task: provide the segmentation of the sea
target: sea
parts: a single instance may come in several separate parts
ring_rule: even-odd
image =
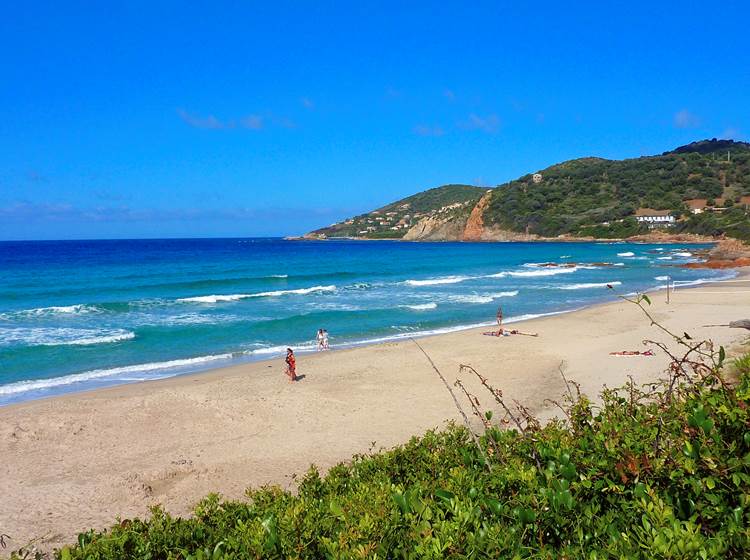
[[[0,242],[0,405],[74,392],[173,376],[255,360],[280,358],[290,346],[300,355],[316,351],[316,330],[328,329],[332,350],[494,324],[499,306],[508,322],[575,310],[624,295],[659,288],[671,280],[677,288],[733,277],[734,272],[683,268],[678,265],[699,260],[705,245],[605,243],[423,243],[348,240],[300,241],[273,238],[191,239]]]

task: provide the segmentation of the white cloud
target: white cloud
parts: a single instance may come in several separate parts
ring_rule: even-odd
[[[189,113],[182,109],[178,109],[177,112],[181,119],[187,124],[195,128],[206,129],[218,129],[227,128],[227,125],[212,115],[205,117],[200,117]]]
[[[242,127],[255,130],[261,130],[264,126],[264,121],[262,116],[256,115],[249,115],[240,119],[240,123]]]
[[[414,133],[420,136],[442,136],[444,133],[443,129],[438,125],[417,124],[413,129]]]
[[[674,126],[678,128],[684,129],[695,128],[699,126],[701,122],[700,118],[686,109],[682,109],[674,115]]]
[[[459,123],[459,127],[469,130],[480,130],[489,133],[493,133],[497,132],[501,124],[499,119],[496,114],[492,114],[482,117],[472,113],[467,119]]]

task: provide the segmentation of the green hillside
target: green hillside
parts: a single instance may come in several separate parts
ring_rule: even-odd
[[[486,192],[485,188],[467,185],[456,185],[452,184],[430,189],[392,203],[369,213],[363,214],[325,228],[314,231],[311,235],[334,237],[397,238],[401,238],[412,226],[425,217],[436,217],[450,219],[467,216],[481,196]]]
[[[723,205],[733,205],[741,196],[750,194],[750,144],[728,140],[707,140],[687,145],[661,155],[622,160],[609,160],[598,158],[582,158],[561,163],[540,171],[541,181],[530,174],[496,188],[484,216],[485,224],[519,232],[527,232],[545,236],[565,234],[619,237],[638,233],[639,227],[632,216],[638,207],[672,211],[680,217],[689,213],[684,201],[690,199],[726,199]],[[707,213],[706,217],[689,221],[689,225],[678,223],[674,229],[688,231],[692,229],[719,230],[738,221],[747,223],[746,213],[734,211],[723,217]]]
[[[551,237],[562,235],[619,238],[647,232],[648,227],[637,222],[635,215],[638,208],[669,211],[678,219],[668,230],[675,233],[694,233],[717,236],[725,234],[750,241],[750,220],[747,197],[750,193],[750,143],[713,139],[694,142],[660,155],[621,160],[588,157],[563,162],[494,188],[481,215],[486,239],[509,238],[503,232]],[[468,216],[487,189],[468,185],[446,185],[419,193],[376,210],[312,232],[310,237],[402,238],[410,229],[427,218],[448,226],[442,230],[452,232],[440,239],[460,239]],[[687,202],[696,199],[701,199],[706,211],[694,216]],[[422,228],[426,233],[411,234],[410,239],[430,239],[430,228]]]

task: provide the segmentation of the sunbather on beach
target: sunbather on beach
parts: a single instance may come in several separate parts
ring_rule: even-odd
[[[610,352],[610,355],[619,356],[654,356],[654,352],[651,350],[647,350],[642,352],[640,351],[622,351]]]

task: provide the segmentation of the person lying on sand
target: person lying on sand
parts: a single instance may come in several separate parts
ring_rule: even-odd
[[[654,352],[651,350],[647,350],[642,352],[640,351],[622,351],[610,352],[610,355],[619,356],[654,356]]]
[[[493,331],[483,332],[482,335],[501,337],[499,336],[521,335],[537,337],[539,333],[530,333],[524,332],[514,329],[508,330],[510,329],[502,329],[502,328],[497,331]]]
[[[291,383],[297,380],[296,371],[296,360],[292,349],[287,347],[287,355],[285,361],[287,365],[286,372],[286,376],[287,374]]]

